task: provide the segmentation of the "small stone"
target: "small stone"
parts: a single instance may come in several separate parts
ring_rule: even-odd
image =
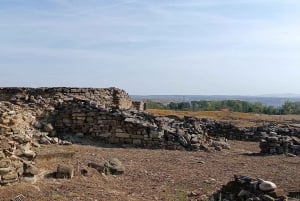
[[[125,168],[120,160],[116,158],[114,158],[110,159],[111,160],[105,162],[104,165],[105,168],[104,171],[107,169],[108,173],[115,175],[124,174],[125,170]]]
[[[260,196],[260,198],[264,201],[275,201],[275,198],[274,198],[270,196],[265,194],[265,195]]]
[[[60,143],[63,145],[72,145],[72,142],[65,140],[64,140]]]
[[[38,169],[34,166],[31,164],[26,164],[25,162],[24,167],[24,176],[33,176],[38,174]]]
[[[39,140],[39,143],[42,144],[48,145],[52,143],[48,140],[49,139],[44,136],[41,136]]]
[[[17,171],[12,171],[6,174],[2,175],[2,180],[14,180],[18,178],[18,176],[16,172]]]
[[[33,151],[31,150],[24,150],[23,152],[24,156],[31,158],[34,158],[36,155],[37,154]]]
[[[0,168],[9,168],[11,164],[11,160],[9,159],[3,159],[1,160],[0,161]]]
[[[48,123],[49,124],[45,124],[43,127],[43,129],[45,132],[49,132],[53,131],[54,128],[53,128],[52,124]]]
[[[66,179],[64,178],[72,179],[74,175],[74,167],[70,165],[58,165],[56,174],[56,178],[61,179]]]
[[[17,113],[14,111],[10,111],[9,110],[8,115],[15,115]]]
[[[0,168],[0,175],[6,174],[12,171],[12,168],[10,167],[6,168]]]

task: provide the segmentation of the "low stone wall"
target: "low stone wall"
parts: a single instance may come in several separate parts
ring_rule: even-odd
[[[232,140],[251,141],[258,142],[263,138],[265,134],[275,133],[276,135],[300,137],[300,128],[298,127],[294,127],[289,125],[285,125],[267,124],[263,126],[257,127],[239,127],[235,125],[229,123],[219,122],[214,120],[208,119],[201,119],[201,120],[205,126],[209,135],[215,137],[224,137],[228,139]]]
[[[300,139],[296,137],[285,136],[277,135],[276,133],[273,133],[269,134],[265,134],[261,137],[263,137],[260,142],[260,144],[261,152],[267,154],[292,154],[299,155],[300,153]]]

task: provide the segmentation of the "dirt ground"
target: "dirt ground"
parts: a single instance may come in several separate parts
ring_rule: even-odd
[[[0,201],[9,201],[21,194],[25,197],[24,201],[48,201],[52,200],[67,201],[75,201],[79,200],[86,201],[112,201],[116,200],[125,201],[182,200],[199,200],[202,195],[209,195],[231,180],[235,174],[247,175],[254,178],[261,178],[272,181],[288,192],[293,191],[300,191],[300,157],[286,157],[282,155],[274,156],[262,156],[258,154],[259,150],[258,143],[252,142],[247,142],[229,141],[233,149],[220,152],[215,152],[209,153],[201,151],[195,152],[130,148],[105,147],[94,145],[76,145],[66,146],[52,145],[42,146],[38,151],[38,155],[35,161],[40,171],[39,178],[35,184],[21,182],[10,186],[4,186],[0,187]],[[125,174],[116,176],[100,174],[95,170],[86,167],[89,162],[99,163],[115,157],[122,161],[126,169]],[[75,174],[74,178],[70,180],[66,179],[57,180],[46,175],[56,170],[57,164],[73,164],[75,168]],[[84,176],[80,174],[80,170],[84,168],[88,170],[88,175]]]

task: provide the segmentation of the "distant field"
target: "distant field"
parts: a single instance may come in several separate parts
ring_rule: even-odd
[[[300,122],[300,115],[270,115],[260,114],[244,113],[225,111],[199,111],[201,112],[185,111],[164,110],[154,109],[150,109],[146,110],[148,111],[155,114],[163,116],[171,115],[175,115],[179,117],[190,116],[192,116],[200,118],[209,118],[214,119],[220,121],[230,122],[236,125],[241,126],[248,127],[253,126],[257,126],[261,125],[265,122],[271,122],[283,124],[288,123],[290,124],[293,123],[295,124]]]

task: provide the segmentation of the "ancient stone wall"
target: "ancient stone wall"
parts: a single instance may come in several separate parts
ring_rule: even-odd
[[[38,104],[43,103],[47,104],[54,105],[60,102],[71,100],[74,98],[78,98],[88,100],[104,107],[112,107],[120,109],[129,109],[133,107],[131,99],[125,91],[113,87],[111,88],[75,88],[57,87],[55,88],[0,88],[0,101],[9,101],[26,103],[33,104]]]
[[[203,135],[203,131],[200,122],[196,123],[191,120],[179,121],[173,119],[162,117],[157,117],[145,112],[139,112],[135,110],[117,110],[102,108],[96,105],[91,105],[88,101],[80,100],[75,100],[62,103],[56,109],[57,113],[55,118],[54,127],[57,132],[62,135],[70,134],[74,136],[88,137],[92,137],[102,142],[117,144],[128,144],[140,147],[175,149],[199,149],[201,138]]]
[[[211,119],[204,119],[200,120],[202,121],[206,128],[209,135],[215,137],[224,137],[231,140],[253,141],[257,142],[264,137],[265,134],[275,133],[279,135],[286,136],[291,136],[300,137],[300,128],[298,127],[293,127],[289,125],[283,125],[267,124],[263,126],[255,127],[239,127],[230,123],[216,121]]]

